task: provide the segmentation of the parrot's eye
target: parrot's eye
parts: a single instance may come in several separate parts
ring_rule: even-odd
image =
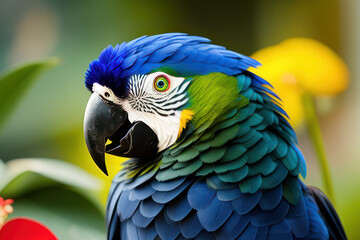
[[[163,75],[161,75],[157,76],[154,80],[154,86],[155,90],[160,92],[164,92],[168,90],[170,86],[170,81],[167,76]]]
[[[110,97],[110,93],[106,92],[104,93],[105,97],[108,97],[106,98]]]

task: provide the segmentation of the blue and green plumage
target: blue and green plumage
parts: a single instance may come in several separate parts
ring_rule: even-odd
[[[119,97],[126,97],[127,91],[128,77],[134,74],[148,74],[158,68],[172,75],[186,78],[185,82],[190,82],[186,90],[189,101],[178,110],[187,109],[194,114],[176,142],[153,158],[128,160],[119,174],[115,177],[109,194],[106,217],[109,239],[329,239],[335,236],[321,210],[316,194],[298,179],[300,173],[305,179],[306,171],[305,161],[297,146],[296,136],[270,84],[247,70],[251,66],[258,66],[257,62],[250,58],[209,43],[208,39],[180,34],[165,34],[148,37],[143,37],[118,46],[105,49],[99,59],[90,64],[86,77],[86,85],[90,90],[95,82],[111,88]],[[328,202],[320,198],[326,207]]]

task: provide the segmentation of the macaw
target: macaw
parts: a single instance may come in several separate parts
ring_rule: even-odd
[[[108,239],[164,239],[219,239],[223,240],[242,239],[347,239],[339,218],[328,198],[317,188],[307,186],[299,179],[299,175],[306,176],[305,160],[297,145],[297,138],[279,99],[268,82],[247,69],[260,65],[256,60],[211,43],[209,39],[180,33],[168,33],[151,36],[144,36],[129,42],[105,48],[97,60],[91,62],[85,76],[85,85],[92,93],[85,110],[84,131],[87,147],[95,163],[106,175],[105,153],[128,158],[120,171],[113,179],[108,198],[106,212]]]

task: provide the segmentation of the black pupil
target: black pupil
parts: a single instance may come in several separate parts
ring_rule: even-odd
[[[157,84],[158,87],[160,88],[164,87],[165,84],[163,80],[159,80]]]
[[[107,92],[105,92],[105,97],[110,97],[110,94]]]

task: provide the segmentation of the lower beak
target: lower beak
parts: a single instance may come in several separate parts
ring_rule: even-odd
[[[87,105],[84,120],[84,131],[85,139],[89,152],[97,166],[107,175],[107,170],[105,162],[105,152],[115,155],[125,157],[144,157],[157,154],[158,147],[157,149],[158,140],[154,131],[142,122],[136,122],[132,124],[128,121],[127,112],[117,105],[105,103],[97,93],[93,93],[90,98]],[[113,142],[109,145],[105,146],[108,139]]]

